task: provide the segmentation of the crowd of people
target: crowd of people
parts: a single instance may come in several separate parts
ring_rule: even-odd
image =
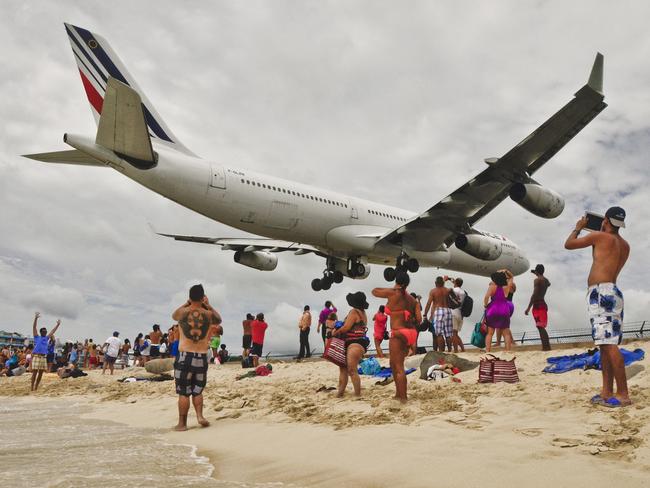
[[[60,320],[49,333],[44,326],[37,331],[38,312],[33,323],[34,345],[22,351],[2,351],[2,374],[16,374],[20,369],[32,371],[32,391],[37,389],[44,371],[51,371],[53,360],[58,355],[75,368],[82,364],[91,368],[101,365],[104,373],[108,366],[112,375],[114,364],[132,350],[137,365],[144,365],[154,358],[175,357],[174,371],[179,413],[178,430],[186,430],[191,397],[199,424],[206,427],[209,423],[203,416],[203,392],[206,382],[210,350],[213,361],[226,362],[230,356],[221,340],[223,332],[220,314],[212,307],[201,285],[194,285],[189,292],[189,299],[171,315],[176,324],[163,333],[157,323],[147,335],[138,334],[132,345],[120,339],[117,331],[99,347],[90,339],[81,344],[66,344],[60,354],[56,351],[54,335],[60,325]],[[387,300],[373,316],[372,336],[378,357],[384,357],[382,343],[388,339],[389,360],[396,391],[395,398],[403,402],[407,401],[407,383],[404,363],[407,356],[418,353],[418,335],[427,331],[433,335],[432,347],[438,351],[465,350],[460,337],[464,319],[471,314],[473,300],[463,288],[463,278],[437,277],[423,308],[420,294],[409,292],[410,278],[406,272],[397,272],[394,287],[372,289],[372,296]],[[587,218],[580,219],[565,242],[566,250],[593,247],[593,262],[588,281],[588,310],[594,343],[601,348],[603,382],[601,391],[590,401],[610,407],[630,405],[623,360],[618,347],[622,338],[623,296],[615,282],[629,255],[629,244],[619,235],[619,228],[624,227],[625,211],[617,206],[607,211],[600,230],[579,236],[587,224]],[[365,292],[347,294],[348,313],[340,321],[337,307],[328,300],[319,314],[317,328],[325,346],[325,358],[334,343],[342,345],[337,394],[343,396],[350,380],[355,396],[362,394],[358,368],[371,343],[368,335],[369,321],[366,311],[369,307]],[[505,268],[492,274],[484,299],[485,350],[490,353],[494,339],[498,345],[503,339],[506,351],[511,351],[514,345],[509,323],[514,312],[513,296],[516,290],[513,274]],[[545,352],[551,349],[548,334],[548,308],[545,297],[550,284],[543,265],[539,264],[531,272],[535,275],[532,294],[524,314],[532,313]],[[258,368],[268,327],[263,312],[254,316],[248,313],[242,323],[242,361]],[[300,344],[299,360],[310,357],[309,333],[312,325],[311,308],[306,304],[298,321]]]

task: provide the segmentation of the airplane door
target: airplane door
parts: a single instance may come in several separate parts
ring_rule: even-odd
[[[211,177],[210,186],[215,188],[226,189],[226,177],[225,172],[223,167],[216,164],[211,164]]]
[[[358,219],[358,212],[355,206],[353,205],[351,205],[351,218],[354,219]]]

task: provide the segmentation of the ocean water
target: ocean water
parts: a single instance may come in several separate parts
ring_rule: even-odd
[[[0,483],[4,486],[77,487],[141,487],[145,486],[166,487],[211,487],[280,486],[282,484],[250,484],[217,480],[211,477],[214,468],[206,457],[198,456],[194,446],[169,444],[155,431],[131,428],[117,423],[81,418],[82,414],[89,411],[89,407],[58,399],[45,399],[35,402],[1,397],[0,404]]]

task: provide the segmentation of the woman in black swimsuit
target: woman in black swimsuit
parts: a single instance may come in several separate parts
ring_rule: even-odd
[[[346,343],[346,355],[347,363],[346,367],[339,366],[340,371],[337,397],[342,397],[345,392],[349,377],[352,382],[355,396],[360,396],[361,390],[361,383],[358,371],[359,363],[367,350],[370,340],[366,337],[367,327],[367,318],[365,310],[369,307],[364,292],[358,292],[356,293],[347,295],[346,299],[348,303],[352,308],[345,320],[344,325],[340,328],[333,331],[331,336],[343,338]]]

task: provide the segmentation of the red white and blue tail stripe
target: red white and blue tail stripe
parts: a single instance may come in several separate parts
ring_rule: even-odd
[[[136,90],[142,99],[144,114],[152,141],[159,141],[189,155],[194,154],[181,143],[166,125],[158,113],[105,39],[100,36],[85,29],[65,23],[65,26],[89,103],[97,124],[102,111],[103,102],[108,78],[112,77]]]

